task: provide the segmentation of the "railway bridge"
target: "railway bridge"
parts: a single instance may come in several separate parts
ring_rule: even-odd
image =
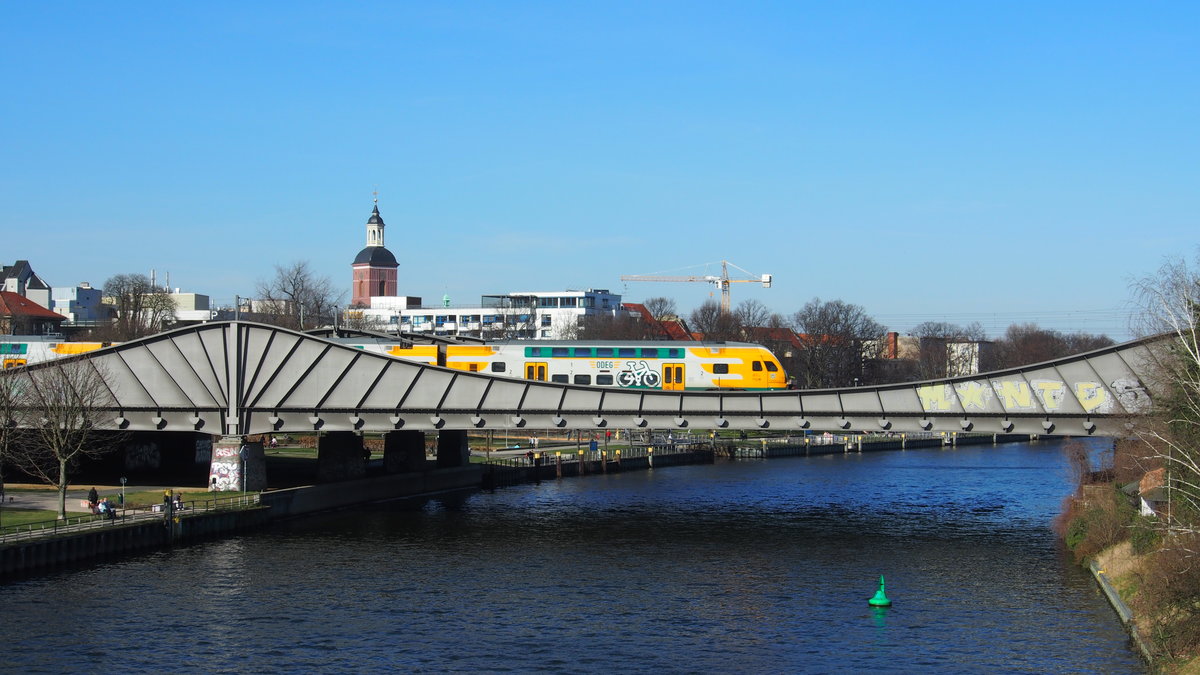
[[[1126,435],[1133,418],[1150,410],[1156,341],[1138,340],[1083,354],[1009,370],[938,380],[841,389],[766,391],[668,391],[579,386],[492,376],[394,359],[307,334],[250,322],[215,322],[163,333],[71,358],[101,372],[110,395],[98,404],[114,429],[146,433],[183,432],[213,437],[213,466],[242,450],[247,435],[278,433],[319,434],[321,457],[362,456],[362,432],[383,434],[386,466],[402,468],[424,461],[425,432],[439,431],[439,465],[456,466],[466,461],[466,431],[482,429],[562,429],[596,431],[608,429],[741,429],[859,431],[940,431],[1112,436]],[[66,359],[26,367],[30,369],[53,367]]]

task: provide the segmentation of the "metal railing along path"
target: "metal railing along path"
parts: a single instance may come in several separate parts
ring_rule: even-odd
[[[68,535],[91,530],[111,528],[157,520],[162,522],[169,516],[182,518],[216,511],[235,510],[256,507],[260,502],[260,495],[256,493],[236,496],[192,500],[184,503],[182,508],[175,508],[169,511],[161,504],[116,509],[114,517],[96,514],[69,515],[66,519],[57,519],[12,525],[0,526],[0,545],[20,541]]]

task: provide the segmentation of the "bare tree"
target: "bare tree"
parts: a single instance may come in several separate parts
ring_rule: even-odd
[[[307,261],[298,261],[287,266],[275,265],[275,274],[271,279],[257,282],[259,302],[255,309],[263,315],[265,321],[279,326],[301,330],[316,326],[332,324],[335,307],[343,302],[344,292],[336,292],[329,277],[318,277]]]
[[[773,312],[763,303],[755,299],[748,299],[740,302],[733,311],[736,321],[742,328],[761,327],[769,327],[773,322],[780,325],[783,319]]]
[[[993,364],[987,363],[982,346],[986,339],[986,332],[978,322],[965,326],[944,322],[931,322],[920,323],[912,329],[912,335],[918,338],[919,350],[917,365],[917,378],[922,379],[932,379],[990,369]]]
[[[17,371],[9,370],[0,371],[0,501],[3,501],[4,487],[4,467],[10,460],[15,449],[20,446],[22,429],[17,425],[18,384]]]
[[[130,340],[160,332],[175,320],[175,302],[167,290],[153,285],[147,276],[140,274],[119,274],[107,280],[104,285],[104,295],[113,309],[115,316],[112,328],[112,340]]]
[[[1012,368],[1047,361],[1113,344],[1112,340],[1104,335],[1093,335],[1085,333],[1064,334],[1058,331],[1041,328],[1033,323],[1011,324],[1002,339],[998,343],[998,368]]]
[[[702,334],[705,340],[714,341],[721,341],[740,340],[742,336],[742,325],[734,312],[722,312],[719,302],[712,300],[708,300],[692,312],[689,318],[689,324],[693,330]]]
[[[646,299],[642,304],[649,312],[654,319],[661,319],[667,317],[678,317],[678,311],[675,300],[665,297],[660,296]]]
[[[862,307],[838,300],[825,302],[816,297],[793,315],[793,328],[797,332],[801,347],[789,369],[801,388],[839,387],[863,384],[864,360],[877,358],[882,353],[886,329],[866,314]]]
[[[12,452],[14,464],[24,472],[56,487],[58,491],[58,517],[66,519],[66,492],[70,484],[70,473],[82,458],[100,456],[118,449],[121,439],[121,434],[103,429],[111,413],[108,409],[115,400],[97,363],[85,358],[55,360],[14,373],[18,399],[15,408],[18,422],[25,430],[21,443]]]
[[[1155,275],[1141,280],[1136,286],[1143,310],[1140,319],[1143,334],[1164,334],[1169,338],[1165,348],[1159,350],[1156,376],[1159,394],[1155,399],[1151,423],[1138,425],[1135,430],[1147,449],[1146,462],[1166,467],[1165,484],[1169,506],[1168,525],[1196,533],[1200,532],[1200,255],[1194,269],[1181,259],[1169,261]]]

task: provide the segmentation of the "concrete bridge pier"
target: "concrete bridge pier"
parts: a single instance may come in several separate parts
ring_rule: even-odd
[[[437,468],[444,468],[463,467],[468,465],[470,456],[466,431],[444,431],[439,431],[437,451]]]
[[[335,431],[323,433],[317,440],[317,449],[318,453],[316,478],[317,482],[332,482],[366,477],[367,456],[362,437],[353,431]]]
[[[214,491],[261,491],[267,487],[265,455],[262,442],[248,443],[240,436],[216,436],[212,444],[212,454],[209,471],[209,490]]]
[[[386,432],[383,437],[384,443],[384,462],[385,472],[389,474],[422,471],[425,467],[426,458],[425,433],[421,431],[405,430]]]

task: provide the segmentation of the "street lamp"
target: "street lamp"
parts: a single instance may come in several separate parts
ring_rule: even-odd
[[[246,490],[246,470],[245,472],[246,464],[246,447],[244,444],[239,447],[238,454],[241,464],[242,492],[244,497]]]

